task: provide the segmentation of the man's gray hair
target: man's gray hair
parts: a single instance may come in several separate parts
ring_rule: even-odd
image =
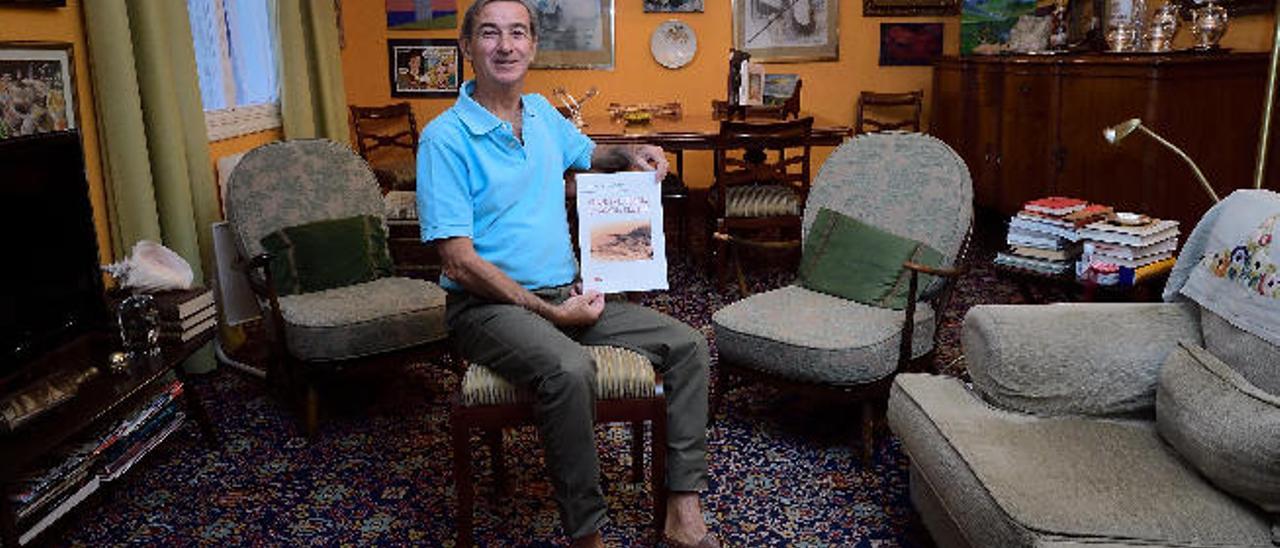
[[[509,2],[518,3],[524,6],[529,15],[530,23],[530,33],[535,40],[538,35],[536,11],[527,0],[476,0],[467,10],[463,16],[460,33],[460,39],[465,40],[470,39],[474,32],[475,20],[481,9],[490,4],[498,2]]]

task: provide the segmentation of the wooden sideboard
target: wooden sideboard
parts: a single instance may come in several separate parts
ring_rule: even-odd
[[[1207,54],[1178,53],[1163,55],[1134,55],[1088,54],[1049,56],[944,57],[935,63],[931,132],[957,150],[971,168],[977,205],[1012,215],[1028,200],[1047,195],[1066,195],[1182,221],[1184,236],[1212,203],[1181,158],[1144,135],[1134,134],[1115,147],[1102,138],[1103,128],[1134,117],[1187,152],[1200,166],[1220,197],[1235,189],[1252,186],[1268,59],[1265,53]],[[1280,189],[1276,139],[1272,139],[1266,188]]]

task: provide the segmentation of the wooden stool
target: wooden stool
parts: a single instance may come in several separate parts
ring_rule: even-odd
[[[457,546],[471,546],[473,542],[474,487],[472,481],[470,446],[471,428],[486,430],[486,439],[492,449],[495,485],[498,492],[503,491],[506,481],[501,432],[502,428],[534,425],[533,394],[528,388],[512,385],[484,366],[473,364],[466,369],[459,393],[455,395],[451,408],[451,422],[457,507]],[[666,479],[666,403],[661,380],[645,357],[630,350],[606,346],[587,346],[596,362],[597,380],[596,423],[627,422],[632,423],[632,475],[635,482],[643,481],[643,422],[650,421],[653,450],[651,462],[651,493],[653,504],[653,524],[659,535],[665,519]]]

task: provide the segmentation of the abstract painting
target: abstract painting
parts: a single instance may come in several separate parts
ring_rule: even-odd
[[[750,53],[754,62],[790,62],[834,60],[838,59],[839,0],[736,0],[733,4],[733,31],[735,48]]]
[[[644,0],[643,11],[647,13],[687,12],[703,12],[703,0]]]
[[[614,13],[613,0],[529,0],[528,4],[534,8],[538,31],[538,51],[531,68],[581,68],[612,69],[614,62]]]
[[[458,18],[457,9],[457,0],[385,0],[388,30],[452,29],[457,27]]]
[[[880,28],[880,47],[879,66],[924,66],[931,65],[934,59],[942,54],[943,23],[881,23]]]

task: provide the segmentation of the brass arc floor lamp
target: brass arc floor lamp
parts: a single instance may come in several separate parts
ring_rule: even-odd
[[[1259,140],[1259,146],[1256,161],[1254,181],[1254,188],[1262,188],[1266,167],[1267,154],[1269,149],[1270,131],[1277,84],[1277,69],[1280,64],[1280,2],[1273,2],[1274,6],[1273,19],[1275,30],[1273,37],[1266,89],[1264,97],[1263,114]]]

